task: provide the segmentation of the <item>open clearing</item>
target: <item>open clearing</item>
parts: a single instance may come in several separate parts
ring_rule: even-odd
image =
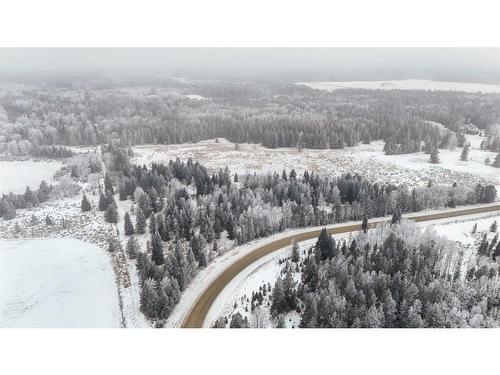
[[[23,193],[28,185],[31,189],[35,190],[44,179],[48,183],[53,182],[52,178],[55,172],[60,169],[63,163],[56,161],[29,161],[0,161],[0,194],[8,194],[9,192],[18,193]]]
[[[496,153],[480,150],[479,145],[483,137],[467,136],[471,144],[469,162],[459,161],[461,148],[453,150],[440,150],[441,163],[436,165],[428,162],[429,156],[422,152],[418,153],[398,155],[385,155],[383,151],[384,142],[380,141],[373,142],[369,145],[360,145],[352,148],[319,150],[305,149],[300,151],[290,148],[269,149],[257,144],[240,144],[237,152],[233,143],[220,139],[218,143],[213,140],[205,141],[194,144],[166,145],[147,145],[133,147],[134,155],[132,161],[140,165],[158,162],[166,163],[178,157],[184,161],[190,158],[201,163],[208,168],[211,173],[227,166],[231,172],[240,174],[253,173],[281,172],[284,168],[289,172],[293,167],[300,174],[306,169],[325,176],[335,176],[354,171],[374,182],[391,183],[398,185],[405,184],[409,186],[425,185],[431,180],[436,183],[451,185],[455,182],[467,186],[472,186],[478,183],[490,183],[496,186],[500,185],[500,170],[483,163],[487,156],[493,161]]]
[[[500,93],[500,85],[485,84],[477,83],[451,82],[426,80],[409,79],[406,80],[372,81],[357,81],[335,82],[299,82],[302,84],[314,89],[318,89],[330,91],[341,89],[357,88],[362,89],[371,89],[392,90],[396,89],[403,90],[426,90],[461,91],[473,93],[475,92],[488,93]]]
[[[77,240],[67,239],[7,240],[0,240],[0,327],[66,327],[111,328],[120,326],[120,313],[117,290],[109,258],[103,250],[94,245]]]

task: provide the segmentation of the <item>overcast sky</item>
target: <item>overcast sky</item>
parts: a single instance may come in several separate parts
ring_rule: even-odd
[[[425,78],[431,79],[493,82],[498,83],[500,79],[500,48],[493,49],[411,48],[218,48],[211,49],[202,48],[0,48],[0,76],[9,77],[80,74],[119,75],[178,76],[202,78],[321,80],[333,80]]]

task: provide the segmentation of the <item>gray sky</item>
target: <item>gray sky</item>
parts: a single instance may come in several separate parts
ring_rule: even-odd
[[[317,80],[352,80],[421,78],[462,81],[478,81],[496,83],[500,82],[500,48],[360,48],[92,48],[0,48],[0,77],[29,77],[33,79],[37,77],[78,74],[122,76],[179,76],[200,78]]]

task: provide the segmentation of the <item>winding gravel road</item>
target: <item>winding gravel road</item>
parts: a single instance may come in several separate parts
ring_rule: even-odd
[[[285,238],[281,238],[257,248],[253,251],[243,257],[236,260],[217,276],[204,290],[191,307],[188,313],[182,323],[181,327],[186,328],[201,328],[210,309],[219,294],[233,278],[251,264],[260,258],[289,245],[294,238],[299,242],[311,239],[316,237],[320,234],[320,229],[311,230],[306,228],[300,234],[296,233]],[[500,211],[500,205],[497,201],[496,203],[472,208],[466,208],[452,209],[435,213],[419,214],[411,214],[403,217],[418,222],[437,220],[447,218],[463,216],[474,214]],[[328,232],[332,234],[346,233],[361,230],[361,222],[354,224],[348,224],[331,228],[327,228]],[[370,220],[369,226],[373,227],[380,223],[388,221],[387,218]]]

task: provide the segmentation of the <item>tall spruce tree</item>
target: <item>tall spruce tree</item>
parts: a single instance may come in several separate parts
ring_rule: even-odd
[[[107,198],[101,191],[100,196],[98,206],[99,211],[106,211],[107,207],[108,209],[109,203]]]
[[[368,220],[367,216],[364,216],[361,226],[362,231],[366,234],[368,231]]]
[[[85,194],[84,193],[81,204],[81,209],[83,212],[87,212],[91,210],[91,206],[90,203],[87,198]]]
[[[392,216],[391,223],[392,225],[399,224],[401,221],[402,217],[401,210],[398,205],[398,207],[396,207],[394,211]]]
[[[157,231],[155,231],[152,236],[151,240],[152,250],[152,258],[153,262],[157,265],[161,265],[165,262],[163,241],[162,241],[160,236]]]
[[[128,212],[126,212],[124,216],[124,231],[125,235],[133,235],[134,233],[134,228]]]
[[[151,213],[149,221],[149,232],[152,237],[153,235],[158,229],[156,223],[155,213]]]
[[[113,186],[111,180],[109,176],[106,172],[104,182],[105,191],[107,192],[109,190],[113,195],[114,193],[114,191]]]
[[[297,240],[294,238],[292,241],[292,250],[291,261],[295,263],[299,262],[300,258],[299,251],[299,246]]]
[[[334,253],[335,244],[331,235],[327,231],[325,227],[321,231],[319,236],[315,245],[315,249],[316,259],[319,261],[323,261],[327,259],[331,259],[333,257]]]
[[[110,204],[106,210],[105,215],[105,219],[108,223],[112,223],[116,224],[118,221],[118,215],[117,206],[116,208],[115,204]]]
[[[469,145],[467,144],[465,144],[462,149],[461,156],[460,155],[460,160],[465,161],[469,160],[468,159],[469,153]]]
[[[135,259],[139,253],[140,251],[140,247],[138,242],[135,236],[131,236],[128,240],[127,242],[126,249],[127,255],[128,255],[130,259]]]
[[[143,211],[140,207],[137,207],[136,212],[136,232],[139,234],[144,234],[146,230],[146,218]]]
[[[435,164],[439,164],[440,162],[439,155],[439,151],[437,146],[436,146],[432,148],[430,155],[430,163]]]

